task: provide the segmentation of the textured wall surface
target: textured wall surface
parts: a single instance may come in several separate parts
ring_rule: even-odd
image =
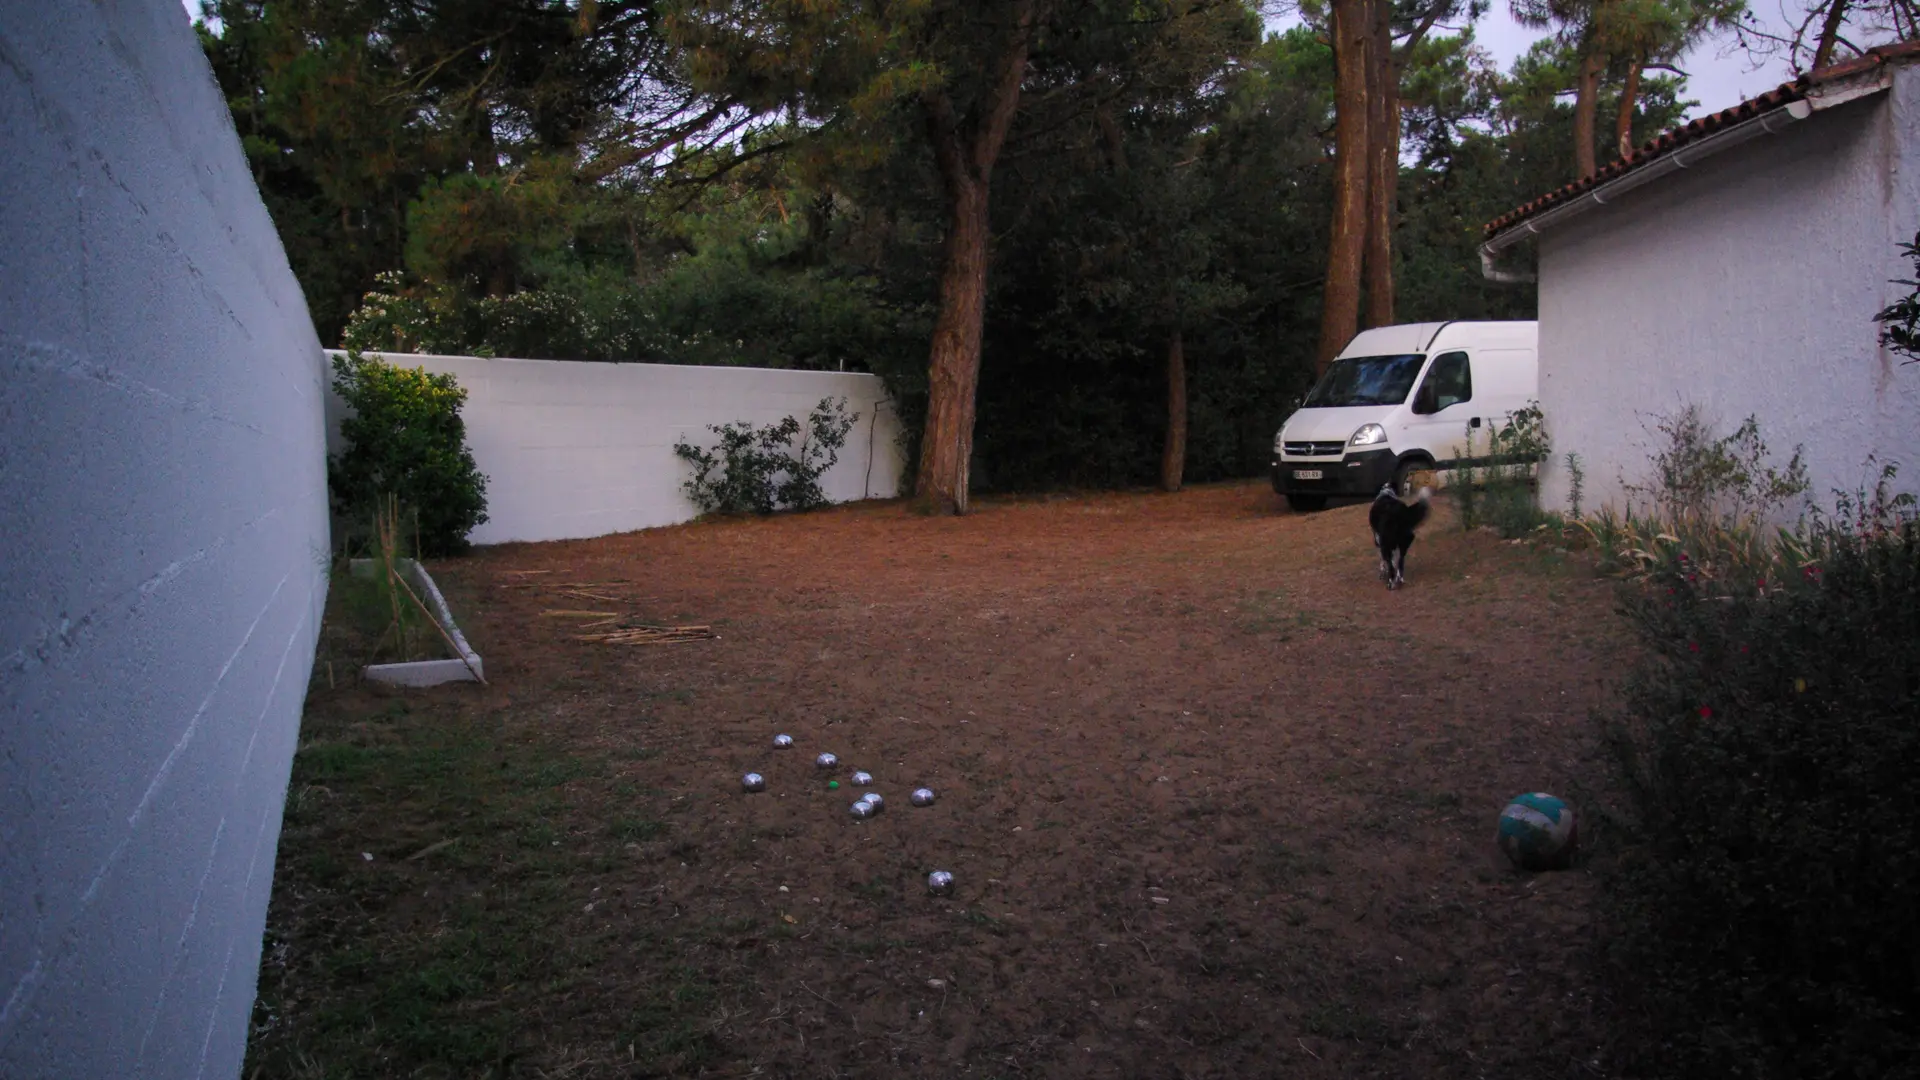
[[[1833,107],[1655,181],[1542,236],[1540,263],[1541,399],[1558,457],[1542,474],[1544,501],[1565,508],[1570,484],[1561,454],[1574,450],[1585,459],[1587,507],[1624,504],[1624,483],[1643,482],[1653,441],[1652,418],[1694,402],[1727,433],[1751,413],[1781,463],[1798,443],[1804,445],[1814,493],[1825,504],[1833,487],[1853,488],[1873,477],[1865,462],[1871,452],[1904,464],[1903,489],[1920,482],[1920,370],[1880,347],[1873,315],[1906,291],[1888,280],[1913,276],[1896,243],[1913,239],[1920,213],[1920,70],[1904,68],[1890,91]]]
[[[848,411],[860,414],[835,465],[819,482],[834,502],[895,495],[902,466],[898,420],[879,379],[873,375],[748,368],[598,363],[373,353],[401,366],[455,375],[469,394],[463,413],[469,445],[488,482],[488,520],[469,536],[476,544],[582,538],[691,520],[698,513],[681,489],[691,470],[671,449],[681,439],[707,447],[716,442],[706,425],[744,422],[765,426],[792,414],[802,420],[823,397],[846,398]],[[340,402],[333,397],[331,406],[336,449]]]
[[[323,358],[302,297],[251,179],[227,111],[178,0],[49,0],[0,4],[0,138],[7,162],[0,239],[0,1077],[25,1078],[236,1077],[242,1061],[285,790],[325,587]]]

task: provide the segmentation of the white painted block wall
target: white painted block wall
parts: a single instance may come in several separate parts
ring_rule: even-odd
[[[251,179],[230,119],[178,0],[48,0],[0,4],[0,138],[6,170],[0,209],[0,1075],[9,1078],[235,1077],[243,1060],[283,801],[325,590],[323,359],[303,299]]]
[[[454,375],[469,395],[462,414],[477,466],[487,477],[488,520],[468,537],[475,544],[584,538],[692,520],[698,511],[680,488],[692,471],[671,449],[681,439],[707,447],[716,442],[707,425],[743,422],[766,426],[791,414],[803,420],[822,398],[847,398],[847,409],[860,415],[835,466],[820,478],[823,490],[834,503],[896,494],[903,466],[899,420],[878,377],[867,374],[749,368],[604,363],[373,353],[395,365]],[[330,394],[331,448],[339,451],[338,423],[345,407]]]
[[[1727,434],[1751,413],[1779,463],[1803,444],[1814,494],[1824,506],[1836,487],[1851,490],[1873,479],[1868,454],[1903,464],[1902,489],[1920,487],[1920,368],[1881,348],[1872,316],[1907,290],[1888,281],[1913,275],[1896,247],[1920,226],[1920,70],[1901,68],[1890,92],[1837,106],[1656,181],[1541,237],[1540,306],[1541,398],[1557,456],[1542,472],[1543,502],[1565,509],[1571,482],[1562,454],[1577,451],[1586,463],[1585,509],[1627,502],[1626,484],[1644,482],[1655,437],[1650,433],[1654,417],[1696,402]]]

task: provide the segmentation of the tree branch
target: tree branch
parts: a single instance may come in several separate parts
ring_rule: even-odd
[[[1020,88],[1026,73],[1029,50],[1037,17],[1036,0],[1019,0],[1014,9],[1014,25],[997,83],[992,92],[984,121],[975,135],[968,162],[976,180],[984,180],[990,172],[1018,109]]]
[[[1393,58],[1396,66],[1405,66],[1414,50],[1437,23],[1443,12],[1443,6],[1437,3],[1422,21],[1409,35],[1406,41]]]
[[[943,89],[931,88],[922,92],[921,99],[926,118],[928,135],[942,179],[951,193],[957,195],[964,177],[958,126],[951,101]]]

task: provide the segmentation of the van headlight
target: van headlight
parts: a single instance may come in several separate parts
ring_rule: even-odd
[[[1348,442],[1348,446],[1370,446],[1386,442],[1387,436],[1383,427],[1375,422],[1363,425],[1354,432]]]

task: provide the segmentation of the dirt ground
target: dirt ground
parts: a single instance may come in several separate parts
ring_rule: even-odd
[[[492,682],[409,692],[317,682],[283,838],[250,1074],[868,1077],[1537,1077],[1610,1075],[1595,980],[1591,873],[1516,873],[1493,847],[1497,812],[1512,794],[1544,789],[1590,806],[1608,797],[1593,721],[1624,656],[1608,586],[1574,558],[1430,522],[1410,554],[1406,588],[1390,593],[1377,579],[1362,506],[1290,515],[1265,486],[1246,482],[1185,491],[988,501],[966,519],[920,518],[896,503],[660,529],[588,541],[497,547],[433,566]],[[457,805],[430,768],[404,783],[356,785],[343,746],[381,743],[380,718],[404,715],[483,734],[501,779]],[[469,927],[475,903],[526,921],[481,924],[469,956],[514,933],[551,935],[540,956],[471,969],[404,1015],[380,963]],[[637,648],[574,641],[582,617],[554,610],[615,611],[663,624],[710,624],[717,639]],[[483,825],[523,770],[505,748],[561,761],[533,818]],[[418,1035],[447,1015],[485,1022],[488,1045],[456,1051]],[[851,770],[870,770],[889,807],[872,821],[849,815]],[[535,871],[489,842],[510,832],[547,862]],[[957,877],[951,898],[929,896],[924,881],[937,868]],[[379,942],[360,968],[339,966],[357,942]],[[352,1029],[357,1066],[328,1061]],[[907,804],[922,784],[939,792],[930,809]],[[764,794],[740,790],[748,770],[766,774]],[[820,751],[839,755],[838,772],[815,769]],[[334,999],[362,998],[351,1022]]]

